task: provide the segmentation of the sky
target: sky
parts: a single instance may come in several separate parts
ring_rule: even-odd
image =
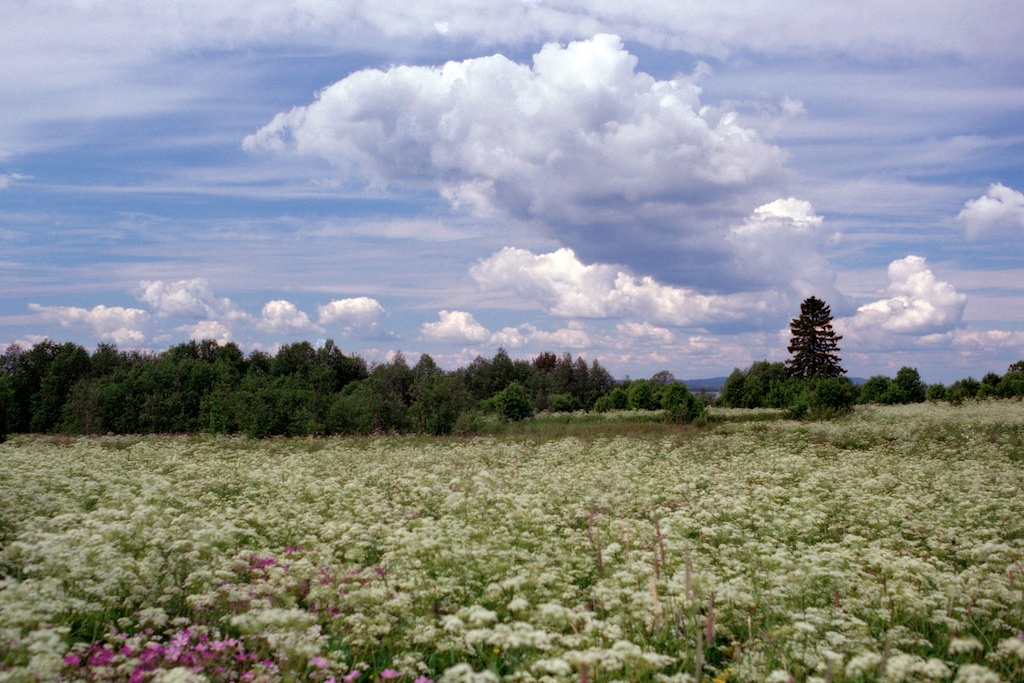
[[[0,350],[45,339],[155,351],[193,339],[210,339],[273,352],[283,343],[329,340],[372,363],[427,353],[449,370],[504,349],[518,359],[549,351],[597,360],[617,377],[646,377],[665,369],[682,379],[720,376],[758,361],[788,358],[789,322],[812,294],[830,304],[844,368],[853,376],[893,375],[902,366],[916,367],[928,383],[1000,373],[1024,355],[1024,11],[1017,0],[868,0],[858,3],[739,0],[723,3],[588,0],[423,0],[417,3],[309,0],[0,0]]]

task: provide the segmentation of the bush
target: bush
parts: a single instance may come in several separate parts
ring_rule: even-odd
[[[663,389],[661,395],[661,404],[666,411],[669,420],[676,423],[690,423],[699,417],[705,412],[706,408],[689,390],[683,383],[673,383]]]
[[[564,412],[566,413],[578,411],[582,408],[581,402],[575,396],[567,394],[554,394],[549,397],[548,411],[552,412]]]
[[[947,391],[946,399],[952,403],[959,404],[965,400],[977,398],[981,388],[981,383],[971,377],[969,377],[954,382]]]
[[[650,382],[643,380],[636,380],[630,384],[627,394],[628,398],[628,408],[631,410],[656,410],[659,406],[654,390]]]
[[[518,382],[513,382],[494,397],[497,409],[507,420],[518,421],[530,417],[534,414],[534,407],[528,391]]]
[[[795,418],[828,419],[850,412],[856,403],[860,393],[850,380],[844,377],[832,377],[814,380],[808,383],[788,411],[789,416]]]
[[[891,391],[892,385],[892,380],[888,377],[881,375],[877,375],[868,379],[861,387],[858,402],[864,404],[885,402]]]

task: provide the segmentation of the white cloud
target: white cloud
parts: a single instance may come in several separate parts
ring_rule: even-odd
[[[690,76],[661,81],[636,70],[637,58],[625,50],[619,37],[605,34],[566,45],[547,44],[534,56],[532,65],[519,64],[500,55],[450,62],[440,67],[405,66],[356,72],[320,92],[313,103],[280,114],[244,142],[248,150],[287,150],[328,160],[350,178],[366,179],[376,186],[410,184],[431,187],[454,204],[487,215],[541,222],[573,243],[622,255],[627,262],[641,231],[662,250],[679,252],[682,242],[702,237],[703,226],[685,219],[687,210],[732,199],[780,178],[784,153],[741,124],[733,112],[701,103],[701,89]]]
[[[471,267],[470,275],[482,289],[506,291],[541,307],[551,315],[569,318],[628,318],[662,325],[681,326],[736,319],[752,306],[742,295],[706,296],[692,290],[664,285],[647,276],[637,278],[612,265],[600,264],[587,265],[582,263],[571,249],[563,248],[549,254],[534,254],[526,250],[507,247]]]
[[[820,250],[827,242],[835,238],[835,234],[823,229],[823,218],[816,214],[810,202],[791,197],[777,200],[757,208],[743,224],[732,229],[728,239],[734,251],[734,276],[756,286],[787,290],[802,299],[812,294],[832,301],[838,296],[834,286],[835,272]]]
[[[112,341],[119,345],[141,344],[145,339],[145,335],[140,328],[144,327],[151,318],[146,311],[138,309],[98,305],[91,309],[57,306],[44,306],[37,304],[29,304],[29,309],[39,314],[42,319],[57,322],[63,327],[89,327],[99,338]]]
[[[490,339],[491,333],[477,321],[469,312],[441,310],[439,314],[439,321],[430,323],[424,323],[421,328],[421,334],[424,339],[450,343],[480,343]]]
[[[641,340],[665,344],[675,341],[675,336],[670,330],[660,327],[654,326],[647,322],[641,323],[630,321],[616,324],[616,329],[620,336],[633,340]]]
[[[496,332],[492,332],[476,321],[473,315],[467,312],[441,310],[437,322],[422,324],[421,329],[421,337],[425,340],[458,344],[485,344],[492,347],[521,348],[528,346],[534,346],[540,348],[572,348],[576,349],[589,348],[593,342],[581,322],[569,322],[565,328],[552,331],[541,330],[530,324],[506,327]]]
[[[260,318],[255,325],[262,330],[272,332],[286,332],[318,329],[310,320],[307,314],[299,309],[292,303],[285,300],[274,300],[265,304],[262,310]]]
[[[571,320],[566,327],[552,331],[541,330],[530,324],[523,324],[516,328],[505,328],[491,337],[491,346],[503,346],[517,347],[530,346],[540,349],[586,349],[592,347],[593,342],[583,324]]]
[[[955,347],[966,353],[981,354],[988,356],[996,352],[1007,351],[1015,353],[1018,358],[1024,358],[1024,332],[1018,331],[988,330],[969,330],[965,329],[956,331],[952,336],[952,342]]]
[[[14,173],[12,174],[0,174],[0,189],[5,189],[17,181],[28,178],[29,177],[20,174]]]
[[[895,261],[888,266],[889,283],[886,291],[892,296],[861,306],[853,317],[837,321],[836,327],[846,330],[862,339],[883,338],[888,334],[907,335],[931,335],[953,331],[960,323],[967,300],[966,295],[957,292],[952,284],[937,279],[923,257],[911,255]]]
[[[214,320],[205,320],[191,326],[185,326],[179,329],[179,331],[186,332],[189,339],[201,341],[211,339],[217,341],[219,344],[224,345],[231,341],[233,336],[231,331],[224,323]]]
[[[1024,194],[998,183],[991,184],[984,196],[967,201],[957,217],[969,237],[974,238],[985,234],[1008,231],[1019,233],[1024,230]]]
[[[215,297],[206,280],[201,278],[195,278],[167,283],[160,280],[140,282],[139,300],[149,305],[159,317],[184,316],[237,319],[248,317],[227,298],[219,298]]]
[[[319,324],[339,327],[342,333],[347,336],[377,337],[381,336],[381,323],[387,312],[377,300],[367,297],[357,297],[345,299],[335,300],[325,305],[318,306]]]

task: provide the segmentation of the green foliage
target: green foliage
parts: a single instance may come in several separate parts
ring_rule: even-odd
[[[414,369],[415,378],[410,391],[411,403],[408,413],[412,427],[415,431],[434,435],[451,434],[456,428],[460,414],[470,407],[468,393],[459,375],[445,373],[434,366],[423,364],[421,360]]]
[[[948,389],[946,399],[953,403],[960,403],[964,401],[977,398],[981,389],[981,383],[971,377],[955,381]]]
[[[517,382],[512,382],[494,397],[497,409],[504,418],[510,421],[518,421],[531,417],[534,413],[534,407],[529,394],[525,388]]]
[[[683,383],[675,382],[664,387],[661,393],[661,405],[670,421],[677,423],[690,423],[700,417],[706,412],[706,407],[690,391]]]
[[[5,442],[8,432],[8,426],[11,420],[10,413],[14,403],[14,393],[10,378],[6,373],[0,372],[0,443]]]
[[[936,383],[928,386],[926,394],[926,401],[935,401],[946,400],[947,396],[947,389],[942,383]]]
[[[616,410],[626,410],[628,407],[628,395],[625,389],[619,386],[613,388],[610,392],[600,398],[594,405],[595,412],[606,412]]]
[[[888,402],[901,404],[912,403],[919,403],[925,401],[927,396],[927,386],[921,379],[917,369],[905,366],[900,369],[892,383],[892,399]]]
[[[797,418],[826,419],[839,416],[850,412],[856,403],[860,393],[857,388],[847,377],[827,377],[807,381],[788,412],[791,417]]]
[[[548,410],[551,412],[574,412],[582,409],[582,405],[578,398],[571,394],[564,393],[562,394],[556,394],[549,396],[548,403]]]
[[[791,376],[803,379],[827,377],[838,377],[846,373],[839,365],[838,342],[843,338],[834,332],[831,324],[832,318],[829,306],[823,301],[812,296],[803,301],[800,308],[800,317],[790,320],[791,339],[788,349],[792,357],[785,362]]]
[[[748,370],[735,369],[726,380],[720,396],[720,401],[724,406],[739,408],[785,408],[792,404],[799,390],[799,381],[790,377],[784,363],[780,362],[771,363],[766,360],[754,362]]]
[[[737,408],[747,407],[745,404],[746,390],[745,386],[746,374],[743,370],[736,368],[730,374],[723,385],[719,397],[719,401],[723,406]]]
[[[891,378],[881,375],[877,375],[869,378],[861,387],[858,402],[862,404],[881,403],[886,403],[891,390],[892,384]]]
[[[1001,398],[1019,397],[1024,396],[1024,370],[1009,370],[1001,379],[996,389],[996,395]]]
[[[919,403],[925,401],[928,396],[928,387],[921,379],[917,369],[905,366],[900,369],[894,379],[879,375],[871,377],[861,386],[858,402],[864,404],[870,403],[883,404],[898,404]]]
[[[627,395],[628,399],[627,406],[629,410],[657,410],[660,406],[655,390],[655,386],[648,380],[637,379],[631,382],[627,390]]]

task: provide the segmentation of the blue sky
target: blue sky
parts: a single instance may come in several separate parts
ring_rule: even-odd
[[[845,368],[854,375],[894,374],[903,364],[917,367],[928,382],[1001,372],[1024,353],[1024,13],[1015,2],[867,2],[848,7],[798,0],[689,7],[697,3],[571,1],[371,3],[298,1],[0,2],[0,37],[6,52],[0,68],[0,349],[43,339],[156,350],[196,337],[236,342],[246,350],[328,338],[371,361],[427,353],[450,369],[503,347],[527,359],[545,350],[597,358],[617,376],[647,376],[666,368],[679,377],[721,376],[756,359],[784,360],[790,321],[805,296],[818,295],[832,306]]]

